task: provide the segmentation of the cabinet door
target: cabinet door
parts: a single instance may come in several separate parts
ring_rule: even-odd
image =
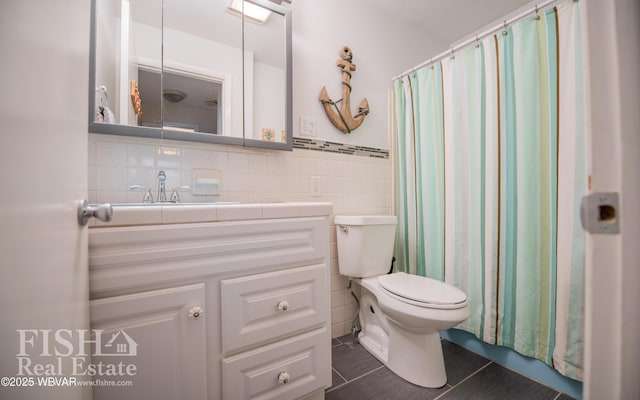
[[[90,302],[90,312],[92,331],[104,330],[94,336],[92,364],[98,368],[102,365],[102,372],[93,377],[99,384],[94,387],[94,399],[172,399],[206,399],[206,330],[204,310],[198,310],[205,305],[205,284],[186,286],[95,300]],[[109,364],[117,367],[116,375],[108,376]],[[103,379],[114,383],[101,384]]]

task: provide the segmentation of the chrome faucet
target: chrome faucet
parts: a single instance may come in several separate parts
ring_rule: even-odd
[[[150,187],[146,187],[139,185],[133,185],[129,186],[129,191],[137,190],[144,191],[143,203],[180,203],[180,197],[179,192],[191,191],[191,187],[187,186],[174,187],[169,198],[167,197],[166,188],[166,175],[164,171],[160,170],[157,177],[158,179],[158,192],[156,200],[154,202]]]
[[[167,200],[165,184],[166,179],[166,175],[164,171],[160,170],[158,174],[158,190],[157,201],[160,202],[166,202]]]

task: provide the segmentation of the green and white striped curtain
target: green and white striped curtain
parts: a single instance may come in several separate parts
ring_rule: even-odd
[[[445,281],[462,289],[470,297],[471,317],[459,326],[487,342],[510,347],[523,354],[545,361],[567,376],[577,379],[582,378],[584,234],[579,224],[579,201],[587,193],[588,99],[586,73],[585,1],[565,1],[556,8],[526,19],[443,60],[395,81],[397,211],[399,224],[396,254],[399,269]]]
[[[471,317],[460,326],[486,341],[495,342],[495,312],[484,313],[484,306],[496,300],[496,273],[498,229],[498,159],[499,155],[498,140],[498,113],[496,49],[493,37],[462,51],[453,58],[448,58],[442,61],[444,81],[446,138],[445,143],[446,172],[445,176],[447,205],[446,212],[446,228],[445,232],[446,248],[445,276],[447,282],[461,288],[471,299]]]
[[[396,203],[398,207],[398,229],[401,233],[396,241],[396,255],[399,268],[408,272],[444,280],[444,238],[442,234],[444,228],[444,164],[442,84],[442,74],[439,66],[417,71],[410,76],[395,82],[396,114],[398,128],[396,166],[396,170],[404,172],[396,177],[401,190],[396,190]]]

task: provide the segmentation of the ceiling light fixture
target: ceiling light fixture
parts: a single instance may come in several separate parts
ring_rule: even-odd
[[[185,99],[188,96],[183,91],[167,89],[163,91],[163,96],[166,101],[173,103],[178,103]]]
[[[268,19],[270,15],[270,11],[264,8],[252,3],[242,0],[232,0],[228,8],[231,11],[242,16],[243,12],[243,2],[244,4],[244,14],[247,19],[254,22],[259,23],[264,23]]]

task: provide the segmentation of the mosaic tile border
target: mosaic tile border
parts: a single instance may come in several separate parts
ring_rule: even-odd
[[[335,142],[325,141],[320,139],[316,139],[297,137],[293,137],[293,149],[303,149],[352,155],[388,159],[389,157],[389,150],[363,146],[353,145]]]

